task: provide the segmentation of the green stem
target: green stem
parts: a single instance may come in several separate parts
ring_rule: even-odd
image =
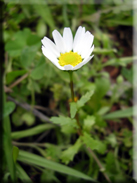
[[[11,178],[11,182],[13,183],[14,182],[16,183],[17,181],[15,165],[13,158],[12,148],[13,148],[11,141],[11,129],[9,116],[5,116],[7,117],[3,118],[3,134],[4,132],[3,139],[3,146],[4,154],[7,164],[8,169],[10,173]],[[5,104],[6,100],[6,96],[4,93],[3,97],[4,97],[3,101],[4,99],[3,103]]]
[[[70,82],[71,96],[73,103],[74,101],[74,95],[73,82],[73,71],[69,71],[70,78]]]
[[[72,102],[76,102],[74,100],[74,91],[73,87],[74,89],[73,84],[73,71],[69,71],[70,79],[70,86],[71,94]],[[75,118],[77,122],[77,124],[79,127],[78,132],[76,132],[80,135],[82,135],[81,125],[80,124],[79,120],[78,113],[76,113]]]

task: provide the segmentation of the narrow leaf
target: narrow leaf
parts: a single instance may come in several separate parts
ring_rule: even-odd
[[[54,125],[50,124],[41,124],[43,125],[39,125],[35,127],[25,130],[14,132],[11,133],[11,138],[13,139],[17,139],[26,137],[34,135],[36,135],[50,129],[54,128]]]
[[[137,56],[130,56],[132,57],[127,57],[117,58],[113,58],[107,62],[103,64],[105,65],[103,66],[113,65],[111,66],[116,66],[120,65],[121,66],[125,66],[130,63],[137,59]]]
[[[133,107],[129,107],[131,108],[116,111],[105,115],[102,117],[105,119],[110,119],[123,118],[129,117],[133,116]],[[134,108],[137,109],[137,107]]]
[[[18,147],[14,146],[13,147],[13,159],[15,164],[17,159],[19,152],[19,151]]]
[[[74,118],[78,109],[77,108],[77,104],[75,102],[71,102],[70,105],[70,112],[71,118]]]
[[[96,182],[95,180],[87,175],[83,174],[83,173],[76,170],[63,165],[55,162],[53,162],[37,155],[30,153],[20,150],[18,158],[18,160],[24,163],[24,162],[30,165],[30,164],[38,166],[45,168],[46,168],[62,173],[84,179]]]
[[[18,174],[19,179],[23,180],[21,181],[23,182],[32,183],[32,181],[22,167],[17,163],[16,165],[16,169]]]
[[[5,117],[4,120],[4,136],[3,140],[4,148],[4,152],[6,159],[7,166],[10,173],[11,179],[13,182],[16,182],[16,178],[15,165],[13,160],[12,149],[11,139],[10,132],[11,134],[10,124],[9,117]]]

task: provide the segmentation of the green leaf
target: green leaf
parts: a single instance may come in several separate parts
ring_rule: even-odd
[[[41,79],[44,75],[45,74],[46,66],[45,60],[44,57],[41,57],[40,61],[38,63],[35,67],[33,71],[32,71],[30,75],[32,78],[32,79],[37,80]]]
[[[58,117],[51,117],[50,120],[51,121],[55,124],[62,125],[60,126],[69,125],[73,125],[71,126],[76,127],[77,126],[76,121],[75,119],[72,119],[68,117],[60,116]]]
[[[104,78],[98,78],[95,80],[96,88],[95,95],[98,102],[99,100],[100,99],[106,94],[109,89],[110,86],[110,82],[108,78],[102,77]]]
[[[124,77],[131,83],[133,83],[133,66],[131,69],[124,68],[123,67],[121,72]]]
[[[17,159],[19,152],[19,151],[18,147],[14,146],[13,147],[13,159],[15,164]]]
[[[61,131],[62,133],[70,135],[71,134],[76,133],[76,131],[77,125],[74,129],[74,126],[72,126],[69,124],[65,125],[64,124],[61,128]]]
[[[117,144],[117,140],[115,134],[113,133],[111,134],[107,137],[106,138],[107,142],[114,148]]]
[[[4,118],[10,115],[14,110],[16,106],[15,103],[11,102],[6,102],[4,106],[4,110],[3,117]]]
[[[73,161],[73,159],[76,153],[78,153],[78,151],[82,144],[81,141],[81,139],[78,139],[75,144],[71,146],[66,150],[63,151],[61,156],[62,162],[65,162],[63,163],[67,164],[71,161]]]
[[[39,125],[35,127],[25,130],[14,132],[11,133],[11,138],[14,139],[18,139],[34,135],[36,135],[50,129],[54,128],[55,126],[51,124],[41,124],[43,125]]]
[[[44,21],[40,19],[37,25],[36,30],[37,31],[37,35],[42,38],[46,35],[47,31],[47,26],[46,26]]]
[[[70,112],[71,118],[74,118],[78,109],[77,108],[77,103],[75,102],[71,102],[70,105]]]
[[[114,58],[103,64],[105,66],[111,65],[114,66],[120,66],[118,65],[123,66],[125,66],[130,63],[137,59],[137,56],[133,56],[131,57],[126,57],[118,58]]]
[[[105,115],[102,117],[105,119],[109,119],[124,118],[133,116],[133,107],[129,107],[131,108],[116,111]],[[137,108],[137,107],[134,107],[135,111]]]
[[[40,90],[40,86],[38,82],[30,78],[29,79],[27,86],[27,89],[31,91],[32,92],[37,91],[35,92],[40,93],[41,89]]]
[[[95,116],[96,120],[96,125],[102,128],[103,126],[103,128],[107,127],[107,123],[106,122],[102,117],[102,116],[96,114]]]
[[[118,51],[115,49],[105,49],[99,48],[95,48],[93,51],[93,53],[100,54],[105,54],[114,53],[112,52],[116,53]]]
[[[87,175],[83,174],[83,173],[76,170],[63,165],[55,162],[50,161],[44,158],[34,154],[20,150],[18,158],[18,160],[24,163],[26,163],[30,165],[40,166],[41,167],[46,168],[62,173],[73,176],[80,178],[84,178],[83,179],[92,181],[96,182],[95,180]]]
[[[90,132],[91,128],[95,123],[95,116],[89,116],[89,114],[86,118],[85,120],[84,118],[84,124],[83,129],[88,132]]]
[[[31,32],[28,28],[26,28],[22,31],[19,31],[14,34],[12,38],[13,40],[8,41],[5,46],[5,49],[10,55],[11,56],[15,57],[20,56],[21,52],[24,47],[25,45],[26,47],[26,41],[29,34],[30,36]]]
[[[34,47],[28,47],[28,46],[24,48],[21,53],[20,60],[21,65],[26,69],[30,66],[36,54],[36,51]]]
[[[99,115],[103,115],[109,111],[110,109],[110,107],[109,106],[105,106],[100,109],[99,110],[97,113]]]
[[[75,119],[72,119],[68,117],[60,116],[58,117],[51,117],[50,120],[51,121],[56,124],[60,125],[61,127],[61,131],[66,134],[68,134],[75,133],[77,128],[78,128],[77,124]]]
[[[52,14],[48,5],[44,4],[34,4],[32,0],[32,2],[33,6],[36,12],[40,17],[41,15],[41,17],[45,22],[46,23],[50,26],[51,29],[54,29],[55,25],[54,20]]]
[[[21,181],[24,182],[32,183],[32,180],[30,178],[21,166],[17,163],[16,164],[16,168],[18,175],[19,179],[23,180]]]
[[[84,134],[85,135],[81,136],[81,140],[82,139],[84,144],[87,144],[85,145],[93,150],[97,150],[98,152],[103,154],[106,150],[106,145],[100,141],[92,138],[88,133],[84,132]]]
[[[38,49],[39,48],[41,44],[40,39],[37,35],[31,34],[30,34],[27,39],[26,42],[29,47],[34,47],[32,48]]]
[[[35,121],[35,118],[33,114],[29,112],[25,112],[21,117],[21,119],[20,120],[24,122],[29,126],[33,125]]]
[[[78,108],[79,108],[83,107],[86,102],[89,101],[94,92],[94,90],[92,90],[88,92],[80,98],[77,102],[77,104]]]
[[[26,70],[16,70],[18,71],[14,71],[7,73],[6,78],[6,84],[9,84],[14,81],[17,77],[21,76],[27,72]]]
[[[50,170],[44,170],[42,173],[41,178],[41,182],[40,180],[41,183],[48,182],[48,183],[52,182],[57,183],[61,183],[54,173],[54,171]]]

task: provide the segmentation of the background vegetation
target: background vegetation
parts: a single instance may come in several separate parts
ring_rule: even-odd
[[[102,4],[88,3],[82,3],[70,4],[72,3],[42,4],[34,3],[28,0],[28,4],[24,3],[19,4],[5,3],[4,8],[4,20],[3,24],[5,48],[5,58],[4,65],[5,69],[3,78],[4,88],[4,137],[3,135],[4,145],[3,172],[5,181],[30,182],[81,182],[83,183],[92,180],[97,180],[102,183],[109,182],[115,183],[120,182],[133,182],[132,177],[133,170],[132,159],[133,153],[132,148],[133,144],[132,133],[132,97],[133,88],[132,84],[133,76],[133,67],[132,62],[135,58],[132,55],[132,48],[133,10],[132,3],[127,4],[128,0],[121,4],[119,0],[113,0],[111,5],[108,0],[102,2]],[[65,116],[69,116],[69,102],[71,101],[69,85],[69,76],[67,72],[61,71],[54,66],[48,59],[43,56],[41,49],[41,39],[46,36],[52,39],[52,31],[55,29],[62,33],[64,27],[70,27],[74,35],[78,25],[85,26],[94,36],[94,57],[91,62],[87,64],[74,73],[74,88],[76,96],[76,100],[89,91],[96,90],[90,99],[79,111],[80,122],[86,134],[83,139],[85,144],[93,150],[91,154],[86,147],[85,149],[78,140],[78,136],[71,123],[67,123],[66,118],[62,118],[62,122],[61,127],[54,123],[53,119],[51,123],[50,117],[61,115]],[[97,144],[92,143],[93,138],[96,140]]]

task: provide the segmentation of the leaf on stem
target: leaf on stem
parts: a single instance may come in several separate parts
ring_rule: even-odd
[[[3,118],[5,118],[5,117],[10,115],[14,110],[16,106],[15,103],[11,102],[6,102],[4,105],[4,109]]]
[[[73,125],[71,126],[76,127],[77,126],[76,121],[75,119],[70,119],[72,118],[61,116],[61,115],[58,117],[51,117],[50,120],[51,121],[55,124],[62,125],[60,126],[69,125]]]
[[[83,129],[88,132],[90,132],[91,128],[95,123],[95,116],[89,116],[89,114],[86,118],[85,120],[84,118],[84,124]]]
[[[92,90],[88,92],[80,98],[81,99],[77,101],[77,105],[79,109],[80,108],[83,107],[86,102],[90,100],[91,96],[94,94],[94,90]]]
[[[75,102],[71,102],[70,105],[70,112],[71,118],[74,118],[78,109],[77,107],[77,103]]]
[[[106,144],[105,144],[100,141],[96,139],[94,139],[87,133],[85,131],[83,136],[81,136],[81,138],[84,144],[87,144],[85,145],[93,150],[97,150],[99,153],[103,154],[106,150]]]
[[[78,127],[75,119],[72,119],[68,117],[60,116],[58,117],[51,117],[50,120],[51,121],[55,124],[61,125],[62,128],[61,129],[62,132],[66,134],[76,133],[75,132],[77,127]]]
[[[67,149],[62,152],[62,154],[61,158],[63,163],[67,164],[71,161],[72,161],[76,153],[78,153],[80,147],[82,146],[81,139],[79,138],[74,145],[71,146]]]

